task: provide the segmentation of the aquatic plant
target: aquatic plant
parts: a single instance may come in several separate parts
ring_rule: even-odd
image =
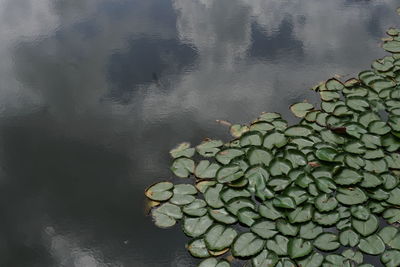
[[[249,125],[231,125],[230,129],[234,139],[228,142],[208,138],[194,148],[185,142],[170,151],[173,160],[171,170],[178,177],[191,180],[186,184],[174,184],[168,180],[151,185],[145,192],[153,207],[151,214],[156,225],[163,228],[171,227],[180,221],[185,234],[192,239],[187,243],[187,249],[193,257],[204,258],[199,267],[227,267],[234,258],[246,260],[246,266],[260,267],[275,266],[366,266],[373,266],[364,262],[365,254],[377,255],[384,266],[400,266],[400,232],[398,225],[400,219],[400,31],[392,28],[387,31],[388,37],[383,44],[383,49],[392,54],[373,62],[370,70],[363,71],[356,77],[343,82],[334,77],[316,86],[312,89],[321,96],[320,108],[306,102],[293,104],[289,109],[302,120],[292,127],[277,113],[264,113]]]

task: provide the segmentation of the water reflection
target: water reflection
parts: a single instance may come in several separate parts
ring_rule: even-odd
[[[377,1],[363,1],[193,0],[134,0],[88,0],[66,1],[34,0],[24,1],[0,0],[0,145],[0,260],[0,266],[90,266],[193,266],[196,261],[189,256],[183,245],[187,240],[178,227],[168,230],[157,229],[143,213],[143,191],[146,186],[162,177],[169,178],[167,151],[179,141],[186,140],[196,143],[205,137],[228,138],[224,128],[214,123],[215,119],[242,122],[249,121],[262,111],[280,111],[293,121],[286,111],[289,104],[306,98],[316,100],[307,88],[334,74],[352,75],[369,66],[372,60],[385,54],[377,47],[386,28],[400,22],[394,11],[397,3],[393,0]]]

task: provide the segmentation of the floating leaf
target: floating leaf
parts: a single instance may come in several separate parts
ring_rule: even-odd
[[[382,254],[380,260],[381,258],[382,263],[383,263],[388,267],[395,267],[400,266],[400,251],[394,250],[387,250]]]
[[[237,180],[241,178],[244,174],[239,165],[227,165],[227,166],[221,167],[217,173],[217,175],[216,177],[219,183],[229,183]]]
[[[355,247],[359,242],[359,235],[352,230],[350,229],[348,229],[340,233],[339,238],[340,243],[344,246],[346,246]]]
[[[323,231],[322,227],[317,225],[312,222],[308,222],[310,223],[305,224],[300,227],[300,233],[299,233],[301,238],[310,240],[314,239],[323,232]]]
[[[338,242],[338,238],[335,234],[331,233],[324,233],[320,235],[314,240],[314,241],[313,245],[319,249],[325,251],[330,251],[335,250],[340,247],[340,243]]]
[[[325,212],[334,210],[337,207],[338,203],[338,202],[335,197],[332,196],[332,197],[327,194],[322,194],[316,198],[315,201],[315,207],[321,212]]]
[[[261,252],[265,244],[265,241],[259,238],[254,234],[249,232],[245,233],[241,233],[235,241],[232,247],[232,254],[237,257],[247,257],[251,256],[256,255],[260,252]]]
[[[375,215],[370,215],[368,219],[366,220],[364,220],[352,219],[352,226],[357,232],[363,236],[368,236],[375,232],[378,228],[379,224],[378,220]]]
[[[238,149],[226,149],[218,152],[215,158],[216,158],[217,161],[225,165],[228,164],[234,159],[244,154],[244,153],[242,150]]]
[[[210,207],[215,208],[220,208],[224,206],[224,204],[220,197],[220,192],[222,191],[223,187],[223,185],[221,184],[216,184],[215,186],[211,187],[210,186],[204,194],[204,196],[205,200]]]
[[[338,172],[340,173],[336,174],[334,180],[336,184],[343,185],[348,185],[355,184],[361,181],[363,177],[360,173],[354,170],[347,168],[343,168]]]
[[[302,103],[297,103],[290,106],[290,110],[292,111],[294,115],[300,118],[304,117],[308,112],[314,108],[313,105],[305,102],[300,102]]]
[[[204,239],[200,238],[199,239],[195,239],[190,242],[187,246],[188,251],[189,251],[192,256],[200,258],[206,258],[210,256],[209,252],[204,241]]]
[[[200,267],[229,267],[231,266],[230,263],[224,260],[218,261],[217,259],[213,258],[209,258],[204,260],[197,266]]]
[[[364,239],[361,239],[359,244],[358,247],[362,252],[373,255],[377,255],[382,254],[385,250],[385,246],[382,240],[379,236],[375,234],[376,235],[372,235]]]
[[[272,159],[272,155],[269,151],[261,149],[251,149],[248,153],[248,159],[250,163],[250,165],[257,165],[261,164],[265,165],[269,165],[269,164]]]
[[[216,221],[225,224],[233,224],[237,222],[237,218],[231,215],[226,209],[222,208],[220,209],[215,209],[209,210],[209,215]]]
[[[217,175],[216,174],[220,167],[220,165],[216,163],[211,163],[207,160],[201,160],[197,166],[196,167],[194,172],[195,176],[202,179],[209,178],[213,178]]]
[[[296,239],[291,239],[288,244],[288,253],[290,257],[290,258],[294,259],[303,257],[311,253],[313,249],[313,247],[310,241],[304,241],[303,239],[299,238],[294,238]]]
[[[335,158],[337,156],[338,152],[334,149],[329,147],[324,147],[326,148],[317,149],[315,154],[317,158],[323,161],[331,162],[335,162],[336,161]]]
[[[156,201],[165,201],[171,198],[173,194],[172,190],[174,186],[171,182],[160,182],[150,186],[147,190],[146,188],[145,195],[150,199]]]
[[[200,145],[196,146],[196,151],[201,155],[205,157],[213,157],[220,149],[220,148],[223,144],[223,142],[219,140],[206,139],[206,140],[201,143]]]
[[[183,220],[183,230],[188,236],[193,237],[198,237],[204,234],[213,223],[213,220],[207,215],[205,215],[205,216],[193,218],[189,217],[185,217]]]
[[[347,205],[352,205],[364,203],[367,199],[367,197],[364,192],[360,189],[356,187],[352,188],[337,188],[338,194],[336,195],[336,199],[341,203]]]
[[[182,211],[186,214],[190,216],[199,217],[205,215],[207,212],[207,204],[204,200],[200,199],[195,199],[194,201],[187,205],[182,208]]]
[[[157,208],[152,210],[152,216],[154,220],[156,225],[161,228],[167,228],[172,226],[175,225],[176,221],[177,220],[182,218],[183,216],[182,212],[179,206],[173,204],[167,203],[163,204]]]
[[[272,251],[278,255],[281,256],[287,255],[288,253],[288,247],[289,239],[281,235],[277,235],[273,238],[275,239],[271,239],[267,240],[267,246],[268,250]]]
[[[253,258],[251,262],[253,267],[264,267],[275,266],[275,264],[279,261],[279,257],[274,253],[267,250],[263,250],[260,254]]]
[[[311,267],[317,267],[321,266],[324,260],[324,256],[320,254],[315,252],[316,253],[312,253],[311,255],[304,259],[298,262],[298,266]]]
[[[264,239],[269,239],[276,235],[279,232],[276,230],[276,226],[275,222],[266,220],[262,220],[258,222],[257,222],[251,226],[251,231],[259,236]]]
[[[193,160],[188,158],[177,158],[179,159],[175,159],[171,167],[171,171],[177,176],[183,178],[187,178],[190,174],[194,172],[194,169],[195,165]]]
[[[237,235],[237,231],[232,228],[221,225],[215,225],[209,229],[204,238],[206,245],[209,250],[218,251],[222,250],[226,248],[231,247],[230,246]]]
[[[311,127],[303,126],[293,126],[288,128],[287,128],[285,132],[285,135],[291,137],[299,136],[302,137],[306,137],[312,134],[312,130],[313,131]]]
[[[287,175],[292,168],[292,165],[290,161],[282,158],[277,158],[273,160],[272,160],[270,164],[270,168],[269,170],[271,175],[275,176],[282,175]]]
[[[195,152],[195,149],[190,147],[190,143],[186,142],[180,144],[169,152],[172,157],[174,158],[185,157],[189,158],[193,156]]]

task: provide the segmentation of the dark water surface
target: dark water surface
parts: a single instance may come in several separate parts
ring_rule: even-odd
[[[144,188],[155,181],[172,177],[168,169],[170,162],[168,152],[176,143],[187,140],[198,144],[204,137],[229,138],[225,128],[215,123],[216,118],[235,122],[248,122],[263,111],[279,111],[292,121],[287,110],[289,104],[306,99],[316,100],[308,88],[335,74],[353,75],[368,67],[373,60],[385,54],[378,46],[386,28],[400,24],[400,18],[395,14],[396,0],[369,1],[365,0],[149,0],[0,0],[0,266],[9,267],[131,267],[194,266],[197,261],[191,258],[183,246],[187,240],[178,226],[168,230],[157,229],[144,212]]]

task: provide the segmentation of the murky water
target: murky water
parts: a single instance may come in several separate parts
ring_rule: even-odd
[[[215,123],[216,118],[236,122],[248,122],[263,111],[279,111],[292,121],[287,109],[290,104],[307,98],[314,102],[316,98],[308,88],[335,74],[351,76],[368,67],[373,60],[385,54],[378,46],[387,27],[400,25],[400,18],[395,14],[396,0],[367,1],[347,0],[305,0],[299,1],[271,0],[4,0],[0,1],[0,266],[15,267],[123,267],[194,266],[197,261],[191,258],[183,246],[187,239],[178,227],[167,230],[157,229],[145,214],[143,189],[161,178],[170,178],[168,150],[177,143],[186,140],[198,144],[204,137],[229,138],[225,128]]]

